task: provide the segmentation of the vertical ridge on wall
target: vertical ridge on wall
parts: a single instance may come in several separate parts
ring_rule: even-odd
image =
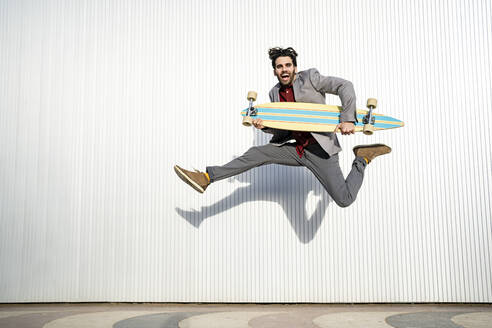
[[[197,302],[486,302],[492,301],[491,253],[492,237],[491,206],[492,158],[491,135],[484,122],[491,121],[492,8],[490,1],[362,1],[227,1],[223,0],[117,1],[4,0],[0,2],[0,275],[0,302],[126,301]],[[349,175],[353,159],[352,147],[358,144],[385,143],[392,147],[392,153],[377,159],[366,168],[364,182],[354,204],[346,208],[338,207],[307,168],[265,165],[210,185],[204,194],[196,193],[173,174],[174,164],[203,171],[207,165],[223,165],[252,147],[268,143],[270,135],[240,126],[239,111],[247,106],[246,91],[258,90],[258,103],[269,102],[268,91],[277,82],[266,52],[272,46],[295,47],[300,70],[316,67],[324,75],[343,77],[354,84],[360,109],[369,97],[378,98],[378,111],[403,120],[406,127],[368,135],[338,136],[344,150],[338,156],[344,176]],[[327,94],[327,103],[340,104],[340,98]]]

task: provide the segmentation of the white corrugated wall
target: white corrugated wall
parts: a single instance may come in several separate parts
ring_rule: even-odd
[[[0,0],[0,302],[107,301],[231,302],[492,302],[492,224],[491,220],[492,166],[491,146],[492,96],[492,5],[489,0],[265,1],[189,0],[127,1]],[[393,153],[370,164],[357,201],[348,208],[338,208],[311,174],[303,168],[266,166],[212,185],[202,196],[181,182],[172,171],[173,164],[203,170],[206,165],[224,164],[253,145],[269,142],[265,134],[241,126],[240,110],[245,107],[247,90],[259,91],[258,103],[268,102],[268,90],[276,83],[267,55],[269,46],[292,46],[299,52],[299,69],[317,67],[323,74],[343,77],[354,82],[360,109],[368,97],[379,98],[379,111],[404,120],[406,127],[372,135],[340,136],[344,150],[340,155],[342,169],[347,175],[353,158],[351,149],[355,144],[383,142],[393,147]],[[339,104],[338,97],[328,96],[327,103]]]

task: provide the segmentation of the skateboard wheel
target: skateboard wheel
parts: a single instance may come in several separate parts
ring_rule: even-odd
[[[247,100],[254,101],[256,101],[257,97],[257,92],[253,91],[249,91],[247,95]]]
[[[367,135],[372,135],[374,131],[374,126],[371,124],[365,124],[363,128],[363,133]]]
[[[377,99],[373,98],[368,98],[367,101],[367,107],[370,108],[370,107],[375,108],[377,107]]]
[[[249,116],[244,116],[243,119],[242,125],[243,123],[243,125],[248,127],[252,125],[253,121],[253,119]]]

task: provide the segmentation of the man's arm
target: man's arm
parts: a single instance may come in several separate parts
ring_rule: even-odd
[[[314,88],[321,93],[327,93],[337,95],[339,96],[342,104],[342,110],[340,114],[340,122],[350,122],[354,123],[357,122],[356,109],[356,97],[352,82],[336,77],[330,77],[323,76],[315,69],[309,69],[309,77]]]

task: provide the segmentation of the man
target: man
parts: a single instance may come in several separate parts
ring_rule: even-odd
[[[315,133],[291,131],[274,129],[264,127],[261,119],[256,119],[252,121],[255,127],[273,135],[269,144],[251,148],[241,156],[222,166],[210,166],[206,168],[206,172],[194,172],[186,170],[176,165],[174,169],[178,176],[196,190],[203,193],[209,184],[241,173],[255,167],[267,164],[279,164],[293,166],[304,166],[311,170],[337,204],[343,208],[353,203],[362,184],[365,167],[376,157],[390,152],[392,148],[381,144],[357,146],[353,149],[355,156],[350,174],[345,179],[339,165],[338,154],[341,150],[336,133]],[[272,88],[269,94],[271,102],[293,101],[325,104],[325,93],[338,95],[341,99],[342,109],[340,116],[340,122],[336,127],[345,135],[354,134],[356,119],[356,98],[352,83],[339,78],[323,76],[315,69],[298,72],[297,67],[297,53],[290,47],[285,49],[279,48],[273,48],[268,51],[274,71],[279,83]]]

